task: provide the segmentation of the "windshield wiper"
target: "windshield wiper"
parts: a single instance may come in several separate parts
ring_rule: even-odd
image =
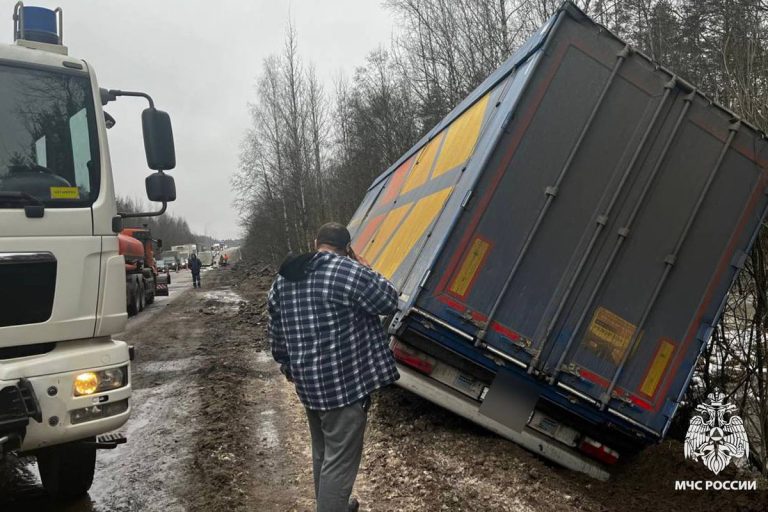
[[[41,218],[44,214],[44,203],[34,196],[25,192],[17,191],[0,191],[0,208],[24,208],[25,214],[28,218]]]

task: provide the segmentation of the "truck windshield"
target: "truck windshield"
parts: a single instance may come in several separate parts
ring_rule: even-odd
[[[47,207],[67,208],[90,206],[99,194],[99,160],[94,108],[89,78],[68,74],[0,65],[0,208],[12,206],[11,198],[40,202]]]

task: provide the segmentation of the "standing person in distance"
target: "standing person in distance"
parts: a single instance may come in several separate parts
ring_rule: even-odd
[[[283,263],[269,293],[268,304],[270,317],[269,334],[273,356],[288,380],[293,383],[306,412],[312,441],[313,474],[318,512],[358,511],[359,503],[351,494],[360,464],[371,392],[397,381],[399,375],[387,343],[388,337],[379,316],[395,313],[398,303],[398,294],[394,286],[352,251],[349,231],[339,223],[327,223],[319,229],[315,243],[316,252],[288,257]]]
[[[200,288],[200,281],[201,261],[197,257],[195,253],[192,253],[189,258],[188,262],[188,266],[192,274],[194,288]]]

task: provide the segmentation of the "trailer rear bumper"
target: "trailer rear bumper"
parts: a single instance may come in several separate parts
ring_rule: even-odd
[[[479,413],[480,403],[444,385],[405,366],[398,364],[398,368],[401,377],[396,383],[401,387],[410,391],[467,419],[544,457],[569,469],[583,473],[599,480],[605,481],[609,479],[610,475],[602,465],[575,452],[546,437],[540,435],[526,427],[521,431],[516,431]]]

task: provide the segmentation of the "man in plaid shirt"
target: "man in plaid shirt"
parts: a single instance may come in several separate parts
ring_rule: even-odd
[[[269,332],[273,356],[288,380],[294,383],[299,398],[305,407],[312,439],[313,471],[318,512],[338,512],[358,509],[357,500],[350,497],[361,459],[370,393],[399,379],[394,359],[387,345],[387,335],[379,317],[396,312],[398,294],[393,285],[354,254],[350,245],[350,234],[342,224],[330,223],[320,227],[315,243],[317,252],[288,258],[282,265],[269,293],[268,304],[270,317]]]

